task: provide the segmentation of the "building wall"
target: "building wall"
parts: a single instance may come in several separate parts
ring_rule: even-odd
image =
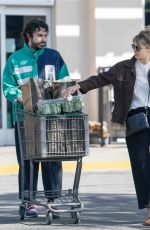
[[[71,76],[77,78],[85,79],[92,74],[96,74],[95,63],[96,46],[95,33],[95,21],[94,17],[95,7],[95,1],[87,0],[77,0],[71,1],[61,0],[57,0],[56,3],[56,45],[63,55],[71,73]],[[86,111],[90,113],[91,119],[97,119],[98,112],[96,103],[92,103],[95,101],[97,91],[90,93],[86,94],[83,98],[85,105]],[[66,32],[68,34],[63,34]]]
[[[96,0],[96,10],[95,14],[96,20],[96,66],[103,66],[107,65],[110,66],[119,61],[127,58],[131,57],[133,53],[131,48],[132,38],[143,28],[144,24],[144,0],[131,0],[133,1],[127,0],[104,0],[102,1]]]

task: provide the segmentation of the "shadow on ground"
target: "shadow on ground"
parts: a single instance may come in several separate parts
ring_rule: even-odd
[[[135,195],[129,194],[120,194],[88,193],[81,193],[80,197],[84,204],[85,208],[80,217],[81,221],[78,226],[81,228],[92,229],[96,228],[99,229],[111,229],[111,227],[115,227],[112,229],[125,229],[122,227],[129,227],[129,229],[146,229],[142,224],[144,220],[145,216],[144,215],[144,211],[138,210],[137,205],[137,201]],[[10,193],[6,194],[2,194],[0,197],[0,225],[11,224],[19,224],[20,222],[18,214],[18,205],[19,207],[18,195],[15,193]],[[45,225],[45,221],[44,217],[46,213],[46,210],[40,209],[41,213],[40,218],[33,220],[25,219],[21,224],[31,226],[36,225]],[[67,227],[74,226],[78,228],[77,226],[72,224],[71,214],[63,214],[61,218],[52,224],[61,226],[64,225]]]

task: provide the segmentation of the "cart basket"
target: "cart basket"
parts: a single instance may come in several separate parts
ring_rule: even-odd
[[[51,158],[58,159],[70,159],[82,157],[87,155],[89,151],[89,134],[88,115],[84,113],[65,114],[51,115],[42,115],[24,111],[25,110],[17,110],[18,117],[24,117],[24,122],[18,122],[18,127],[20,131],[21,136],[20,140],[23,148],[24,159],[47,159]]]

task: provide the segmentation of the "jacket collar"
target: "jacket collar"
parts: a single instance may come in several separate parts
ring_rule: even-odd
[[[136,59],[134,55],[126,64],[126,66],[130,68],[131,69],[131,73],[132,71],[135,75],[135,63],[137,59]]]
[[[23,48],[27,55],[32,57],[33,58],[37,60],[39,56],[43,54],[44,50],[44,48],[38,50],[34,50],[30,48],[27,44],[28,43],[24,43],[24,47]]]
[[[136,60],[135,56],[133,56],[126,64],[128,67],[132,68],[135,64]]]

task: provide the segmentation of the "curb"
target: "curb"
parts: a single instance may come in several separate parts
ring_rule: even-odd
[[[126,161],[120,161],[102,162],[83,162],[82,171],[88,171],[92,172],[102,170],[129,170],[131,167],[130,163],[127,159]],[[18,165],[14,164],[16,165],[0,165],[0,175],[3,174],[17,174],[18,172]],[[76,162],[63,162],[63,171],[66,172],[70,172],[75,171],[76,166]],[[41,169],[40,170],[41,172]]]

